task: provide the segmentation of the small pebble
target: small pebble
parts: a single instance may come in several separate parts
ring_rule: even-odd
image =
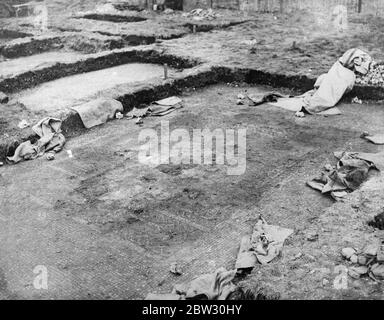
[[[375,278],[379,280],[383,280],[384,278],[384,265],[380,264],[376,264],[372,266],[371,271],[371,272]]]
[[[299,111],[295,113],[295,116],[300,118],[304,118],[305,116],[304,112]]]
[[[366,265],[367,263],[367,258],[365,256],[361,255],[359,255],[358,258],[358,264],[361,265]]]
[[[365,255],[370,256],[376,256],[378,252],[379,247],[378,244],[373,244],[375,243],[371,244],[370,244],[365,247],[363,251]]]
[[[46,159],[50,161],[54,160],[55,159],[55,155],[51,153],[50,153],[46,155]]]
[[[355,254],[354,254],[350,257],[350,261],[355,264],[358,262],[358,256]]]
[[[178,264],[175,262],[171,264],[170,268],[170,272],[173,274],[177,275],[181,275],[182,273],[182,271]]]
[[[352,248],[343,248],[342,251],[342,256],[347,259],[351,259],[349,258],[356,253],[356,250]]]

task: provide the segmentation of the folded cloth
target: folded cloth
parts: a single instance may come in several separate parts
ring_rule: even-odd
[[[229,294],[235,290],[236,286],[232,282],[236,274],[236,270],[227,271],[225,268],[220,268],[211,274],[206,274],[199,277],[191,281],[187,289],[179,291],[175,288],[176,292],[182,295],[186,294],[185,295],[186,299],[195,299],[222,300],[226,300]]]
[[[265,220],[260,217],[254,228],[253,232],[251,236],[246,236],[242,238],[239,252],[235,266],[237,270],[251,269],[255,267],[258,261],[261,264],[266,264],[270,262],[280,255],[285,241],[293,232],[294,230],[267,224]]]
[[[30,160],[34,159],[38,157],[38,149],[39,149],[37,145],[33,145],[29,140],[25,142],[24,142],[19,145],[15,151],[14,155],[11,157],[7,157],[7,160],[11,163],[15,163],[15,164],[24,160]]]
[[[168,114],[174,111],[183,107],[181,104],[177,104],[172,106],[154,105],[151,105],[149,108],[149,112],[150,116],[163,116]]]
[[[53,118],[47,117],[38,122],[37,124],[32,127],[32,130],[38,135],[40,139],[34,144],[29,141],[24,142],[19,145],[16,149],[14,155],[11,157],[7,157],[8,162],[12,163],[16,163],[20,162],[24,160],[31,160],[43,155],[45,152],[52,151],[57,152],[61,151],[66,141],[65,137],[61,132],[61,120]]]
[[[164,106],[173,106],[177,104],[179,104],[183,101],[181,99],[175,96],[173,96],[161,100],[155,101],[154,104],[156,104]]]
[[[46,117],[38,122],[37,124],[32,127],[32,129],[40,138],[38,142],[38,145],[40,149],[40,152],[44,152],[53,151],[57,152],[61,151],[66,141],[65,137],[61,132],[61,127],[62,121],[54,118]]]
[[[362,50],[355,48],[347,50],[343,55],[339,60],[339,61],[344,67],[363,75],[367,74],[370,68],[370,66],[373,61],[369,54]]]
[[[363,138],[375,144],[380,145],[384,144],[384,134],[376,134],[374,135],[364,135]]]
[[[190,282],[181,284],[175,286],[171,294],[148,294],[145,300],[182,300],[186,299],[203,300],[226,300],[230,294],[236,290],[236,286],[232,282],[236,274],[236,270],[232,270],[228,271],[224,268],[219,268],[214,273],[201,275]]]
[[[327,172],[323,172],[318,176],[307,182],[308,186],[323,193],[329,193],[337,200],[346,195],[348,191],[350,192],[356,190],[363,182],[367,180],[370,168],[376,168],[379,170],[384,170],[384,152],[374,154],[370,153],[336,152],[334,154],[339,160],[335,168]]]
[[[276,102],[280,99],[278,98],[289,98],[289,96],[283,95],[279,93],[275,92],[270,92],[268,93],[247,95],[247,97],[250,101],[251,102],[250,105],[254,105],[255,106],[269,102]]]
[[[262,264],[266,264],[270,262],[280,255],[285,241],[293,232],[293,230],[289,229],[267,224],[264,219],[259,219],[254,228],[251,240],[252,246],[258,261]]]
[[[123,107],[122,103],[114,99],[99,98],[80,105],[72,107],[79,115],[83,123],[86,128],[91,128],[98,125],[102,124],[115,117],[116,112],[123,112]]]

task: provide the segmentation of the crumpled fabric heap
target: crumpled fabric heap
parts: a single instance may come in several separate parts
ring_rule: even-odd
[[[232,282],[236,274],[236,270],[232,270],[228,271],[224,268],[219,268],[213,273],[200,276],[188,283],[180,284],[175,286],[171,294],[148,294],[145,300],[218,300],[226,300],[231,293],[235,291],[237,287]]]
[[[356,73],[364,75],[368,73],[372,59],[367,53],[357,48],[353,48],[345,52],[326,74],[321,75],[316,81],[315,88],[319,87],[312,92],[308,92],[304,100],[305,104],[302,109],[311,114],[317,113],[333,107],[338,103],[346,92],[351,91],[355,83],[356,77]]]
[[[357,189],[363,182],[367,180],[369,171],[370,169],[375,168],[381,171],[384,169],[384,152],[373,154],[369,153],[339,152],[335,152],[334,154],[339,160],[336,167],[329,166],[317,177],[307,182],[308,186],[325,194],[329,194],[336,200],[340,200],[349,193]]]
[[[54,118],[46,117],[33,126],[32,129],[40,138],[34,145],[29,140],[20,144],[16,149],[14,155],[11,157],[7,157],[8,162],[15,164],[27,160],[32,160],[43,155],[47,152],[60,152],[65,144],[66,140],[64,136],[61,132],[61,127],[62,121]]]
[[[259,98],[259,102],[264,100],[272,105],[296,112],[302,112],[310,114],[322,114],[326,115],[339,114],[340,112],[329,113],[324,113],[329,109],[334,107],[341,99],[346,92],[351,91],[354,86],[356,79],[356,74],[367,74],[373,59],[365,52],[359,49],[354,48],[347,51],[334,64],[326,74],[320,75],[317,79],[313,89],[299,96],[293,97],[289,97],[281,95],[281,98],[277,98],[279,94],[274,93],[273,96],[269,93],[263,98]],[[258,103],[258,99],[251,99],[254,103]],[[272,102],[267,99],[273,98]]]
[[[240,248],[235,267],[238,270],[245,270],[254,268],[258,263],[263,264],[267,264],[279,256],[286,240],[294,231],[291,229],[281,227],[267,224],[265,220],[260,217],[254,228],[253,232],[251,236],[244,236],[241,241]]]
[[[383,145],[384,143],[384,133],[374,134],[372,135],[368,133],[364,133],[360,136],[364,139],[378,145]]]

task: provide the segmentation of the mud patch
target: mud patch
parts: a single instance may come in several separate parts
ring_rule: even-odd
[[[86,14],[81,17],[81,18],[95,20],[103,21],[107,21],[117,23],[122,23],[139,22],[147,20],[147,19],[142,17],[136,16],[126,16],[118,15],[98,14]]]

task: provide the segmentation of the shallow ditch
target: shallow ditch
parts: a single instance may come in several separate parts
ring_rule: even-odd
[[[127,16],[119,15],[103,14],[99,14],[93,13],[95,14],[87,14],[80,17],[79,18],[95,20],[112,22],[117,23],[142,22],[148,19],[142,17],[136,16]]]
[[[33,89],[25,90],[17,94],[18,101],[25,105],[29,110],[36,111],[54,111],[75,105],[78,101],[83,100],[104,90],[108,90],[120,85],[127,85],[137,82],[149,81],[155,78],[161,78],[163,74],[163,66],[158,64],[138,63],[131,63],[95,71],[82,73],[44,83]],[[170,68],[169,74],[173,73],[174,69]]]
[[[11,78],[0,81],[0,91],[8,93],[14,93],[26,89],[34,87],[42,83],[82,73],[100,70],[130,63],[143,63],[162,64],[166,63],[170,68],[181,69],[191,68],[197,65],[199,61],[195,61],[171,55],[165,55],[153,50],[140,51],[134,50],[129,51],[115,52],[97,55],[70,63],[57,63],[49,67],[23,73]]]

